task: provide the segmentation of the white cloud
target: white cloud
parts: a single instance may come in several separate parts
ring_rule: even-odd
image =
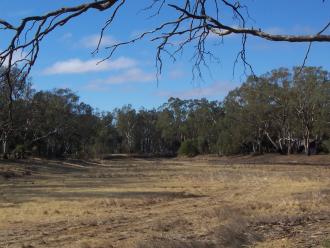
[[[170,71],[169,72],[168,74],[170,79],[175,80],[180,79],[184,77],[185,77],[185,72],[182,70],[178,69],[174,69]]]
[[[139,68],[137,67],[133,67],[135,68],[130,68],[119,73],[115,75],[113,75],[105,79],[94,80],[85,87],[86,89],[96,91],[107,91],[109,90],[109,86],[118,85],[126,85],[130,83],[144,83],[151,82],[156,80],[155,75],[154,73],[145,72]]]
[[[130,82],[147,82],[155,80],[155,76],[154,73],[147,73],[138,68],[134,68],[129,70],[128,70],[123,73],[119,75],[109,77],[106,82],[109,84],[120,84]]]
[[[101,83],[109,85],[123,84],[128,83],[137,83],[154,81],[155,79],[155,75],[156,74],[152,73],[145,72],[139,68],[131,68],[119,74],[111,76],[104,80],[100,80],[96,81],[96,83],[101,84]]]
[[[133,59],[125,57],[121,57],[114,60],[107,60],[103,62],[99,63],[101,61],[97,59],[92,59],[84,61],[79,59],[71,59],[57,62],[44,70],[44,73],[48,75],[61,74],[75,74],[80,73],[95,72],[115,70],[125,69],[134,67],[138,63]]]
[[[80,42],[81,45],[87,48],[96,48],[99,42],[100,36],[95,34],[96,35],[91,35],[83,38]],[[108,35],[104,35],[101,42],[100,47],[103,47],[110,46],[116,43],[117,41],[113,37]]]
[[[216,82],[212,84],[205,87],[200,87],[182,91],[161,91],[157,93],[159,96],[166,97],[177,97],[183,99],[199,98],[217,96],[222,96],[226,94],[237,86],[235,83],[231,82]]]

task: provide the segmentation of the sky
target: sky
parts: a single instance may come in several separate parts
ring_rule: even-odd
[[[239,36],[227,36],[221,44],[219,37],[211,36],[208,40],[209,46],[220,61],[210,61],[209,69],[203,68],[203,78],[193,78],[191,57],[194,51],[192,46],[188,46],[182,55],[178,56],[175,62],[164,56],[164,69],[157,82],[156,75],[155,60],[156,42],[152,42],[148,38],[118,50],[112,58],[102,63],[97,63],[109,54],[104,47],[119,41],[124,41],[135,37],[140,33],[146,31],[175,16],[173,12],[167,9],[158,16],[150,18],[151,12],[140,11],[153,0],[138,1],[134,0],[127,0],[126,4],[120,11],[111,28],[106,31],[100,53],[96,55],[91,55],[97,44],[100,30],[112,11],[102,13],[94,11],[88,12],[53,32],[42,42],[39,57],[31,73],[33,87],[38,90],[50,90],[56,88],[69,88],[79,95],[81,100],[102,111],[108,111],[126,104],[131,104],[136,108],[151,108],[158,107],[170,97],[179,97],[185,99],[204,97],[211,100],[223,100],[229,91],[240,85],[246,78],[243,67],[240,63],[233,72],[234,61],[241,44]],[[330,1],[314,0],[243,0],[248,7],[250,17],[249,24],[256,28],[277,34],[314,34],[321,30],[330,19]],[[303,44],[267,41],[257,38],[248,38],[247,49],[247,60],[253,67],[255,73],[259,75],[280,67],[291,67],[301,65],[304,59],[308,44]],[[73,6],[86,1],[80,0],[1,0],[0,18],[16,24],[25,16],[40,15],[64,6]],[[314,43],[310,52],[306,65],[311,66],[320,66],[330,71],[330,43]],[[0,49],[4,49],[10,33],[0,33]],[[231,24],[232,20],[224,13],[224,20]]]

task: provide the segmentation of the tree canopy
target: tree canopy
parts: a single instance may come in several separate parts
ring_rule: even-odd
[[[27,153],[37,156],[52,157],[88,157],[101,156],[111,153],[131,153],[161,155],[172,155],[181,154],[191,156],[199,154],[216,154],[223,155],[253,153],[257,154],[274,152],[284,154],[300,153],[311,154],[330,151],[330,73],[319,67],[306,67],[300,73],[300,68],[287,69],[280,68],[260,76],[251,76],[239,87],[229,92],[223,102],[200,99],[183,100],[178,98],[171,98],[157,109],[135,109],[128,105],[106,112],[98,112],[89,105],[80,101],[78,96],[69,89],[55,89],[51,91],[36,91],[32,89],[30,81],[17,76],[17,70],[11,71],[15,80],[14,97],[10,103],[6,95],[9,90],[6,83],[1,83],[0,128],[0,139],[2,146],[2,153],[6,158],[9,154],[16,157],[20,157]],[[9,103],[14,111],[12,116],[8,114]]]
[[[107,54],[103,60],[110,59],[121,48],[146,38],[157,44],[155,54],[158,74],[162,72],[163,56],[168,56],[175,60],[185,47],[190,45],[194,47],[193,60],[193,71],[201,77],[201,66],[208,66],[208,58],[214,58],[214,54],[208,48],[207,39],[211,36],[215,36],[221,41],[232,35],[241,36],[241,47],[237,54],[236,62],[240,60],[251,75],[242,86],[229,93],[224,102],[202,100],[184,100],[172,98],[157,110],[135,110],[129,105],[108,113],[98,113],[89,105],[79,101],[79,97],[69,89],[60,89],[36,92],[32,89],[29,74],[39,55],[40,45],[49,34],[87,12],[93,11],[110,13],[100,32],[98,44],[95,48],[94,54],[99,52],[101,42],[121,10],[131,3],[127,0],[86,0],[75,6],[64,6],[38,15],[26,16],[18,23],[12,23],[8,20],[0,19],[0,34],[5,34],[9,37],[0,53],[0,109],[0,123],[2,150],[4,155],[16,149],[16,145],[43,155],[85,154],[90,153],[123,152],[164,153],[175,154],[179,151],[192,150],[196,153],[210,153],[229,154],[247,152],[279,152],[283,153],[302,152],[309,153],[324,150],[329,138],[329,73],[321,68],[304,66],[313,42],[330,42],[328,31],[330,27],[330,20],[324,20],[324,24],[316,33],[294,34],[271,33],[258,27],[259,23],[253,23],[248,6],[254,4],[241,0],[162,0],[142,1],[140,10],[148,13],[150,18],[156,18],[164,11],[169,9],[174,13],[155,26],[147,28],[135,37],[105,47]],[[307,43],[308,48],[302,65],[291,70],[282,68],[260,76],[254,75],[253,66],[249,63],[246,52],[248,35],[275,42]],[[314,4],[326,4],[324,0]],[[18,60],[16,54],[22,55]]]

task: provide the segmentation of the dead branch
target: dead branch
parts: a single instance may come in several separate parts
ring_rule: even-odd
[[[13,34],[8,45],[4,50],[0,51],[0,68],[4,68],[1,75],[1,78],[5,78],[6,83],[8,86],[8,93],[9,119],[12,120],[13,86],[11,75],[11,71],[15,68],[19,68],[19,76],[27,77],[36,61],[39,53],[40,44],[45,37],[56,29],[66,24],[71,20],[90,10],[104,11],[110,9],[119,2],[120,2],[109,20],[109,25],[119,9],[126,0],[101,0],[99,1],[92,1],[73,7],[64,7],[39,16],[32,16],[23,18],[19,24],[15,25],[0,19],[0,29],[9,31]]]
[[[187,45],[191,44],[196,48],[192,58],[195,61],[193,70],[201,76],[200,65],[207,66],[207,58],[214,58],[213,54],[207,47],[208,38],[211,35],[216,35],[222,40],[229,35],[240,35],[242,47],[238,53],[236,58],[235,65],[239,60],[253,72],[252,67],[249,63],[246,55],[247,37],[252,36],[271,41],[278,42],[304,42],[308,43],[319,42],[330,42],[330,35],[323,33],[330,27],[330,22],[317,34],[296,35],[284,34],[272,34],[262,30],[251,27],[247,27],[247,21],[250,17],[248,11],[247,6],[242,5],[240,1],[218,0],[182,0],[180,5],[169,3],[169,0],[152,0],[152,3],[142,10],[145,11],[153,11],[151,18],[157,16],[165,8],[169,8],[176,11],[178,15],[177,19],[165,21],[153,29],[127,41],[121,42],[106,48],[109,52],[108,56],[103,59],[105,60],[110,59],[118,48],[122,46],[129,45],[149,36],[151,41],[158,42],[156,53],[156,64],[158,75],[161,73],[163,65],[162,56],[166,54],[175,61],[177,54],[181,54]],[[104,34],[113,22],[118,11],[124,4],[127,0],[100,0],[92,1],[90,0],[84,4],[72,7],[64,7],[40,16],[32,16],[24,18],[19,25],[14,25],[4,20],[0,20],[0,29],[13,32],[13,36],[6,49],[0,52],[0,66],[6,66],[9,72],[15,66],[20,68],[22,73],[28,75],[38,56],[41,41],[51,32],[57,28],[64,25],[73,19],[92,9],[102,11],[112,9],[113,11],[101,30],[98,44],[93,53],[98,53]],[[225,24],[225,20],[221,19],[220,11],[231,11],[236,24]],[[20,58],[15,60],[16,54],[21,54]],[[8,82],[10,83],[10,74],[8,73]]]

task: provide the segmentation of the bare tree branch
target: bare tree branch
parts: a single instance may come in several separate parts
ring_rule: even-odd
[[[260,30],[256,30],[252,28],[240,28],[228,26],[223,24],[217,20],[210,16],[206,15],[198,15],[188,12],[186,9],[178,7],[178,6],[170,4],[169,6],[183,13],[190,18],[198,20],[205,20],[207,23],[207,27],[211,30],[220,30],[216,32],[219,34],[226,35],[234,33],[235,34],[245,34],[255,36],[272,41],[300,42],[330,42],[330,35],[324,35],[320,34],[312,35],[277,35],[268,33]],[[326,28],[330,25],[329,23]]]
[[[207,43],[210,35],[217,35],[222,40],[229,35],[241,35],[241,49],[238,53],[234,64],[241,60],[245,66],[253,73],[252,67],[248,62],[246,54],[247,40],[247,36],[252,36],[267,40],[278,42],[304,42],[308,43],[319,42],[330,42],[330,35],[323,33],[330,27],[330,22],[317,34],[298,35],[284,34],[273,34],[251,27],[247,27],[247,20],[249,17],[247,6],[241,4],[239,0],[232,1],[226,0],[181,0],[182,5],[178,5],[172,4],[170,0],[152,0],[151,4],[144,8],[143,11],[155,11],[150,17],[155,17],[165,8],[169,8],[174,10],[178,13],[178,17],[173,20],[167,20],[149,31],[145,32],[130,40],[118,43],[106,48],[110,52],[103,60],[110,59],[119,47],[134,43],[149,36],[151,41],[158,42],[156,53],[156,59],[157,75],[161,74],[163,65],[162,58],[164,53],[174,60],[178,54],[183,52],[185,46],[192,44],[195,48],[195,52],[191,58],[195,60],[193,69],[201,76],[200,65],[207,66],[206,58],[212,58],[215,56],[208,49]],[[93,53],[98,53],[104,34],[108,29],[112,23],[118,11],[124,4],[126,0],[90,0],[83,4],[71,7],[64,7],[39,16],[32,16],[24,18],[18,26],[14,25],[4,20],[0,20],[0,29],[13,32],[13,36],[6,49],[0,52],[0,66],[6,66],[9,72],[15,66],[20,68],[22,73],[28,75],[38,56],[40,47],[40,42],[51,32],[75,18],[90,10],[94,10],[103,11],[112,9],[112,13],[101,30],[98,44]],[[234,19],[237,21],[237,25],[231,24],[225,24],[225,20],[221,18],[220,11],[231,11]],[[17,53],[21,54],[20,59],[15,60]],[[10,82],[9,76],[7,81]],[[176,39],[180,39],[179,43]]]
[[[5,69],[0,76],[5,79],[9,89],[8,95],[9,113],[9,119],[12,120],[13,85],[11,75],[12,68],[20,68],[19,76],[27,77],[36,61],[39,53],[41,41],[50,33],[56,29],[66,24],[73,19],[92,9],[100,11],[104,11],[113,7],[120,0],[103,0],[99,1],[93,1],[73,7],[64,7],[54,11],[49,12],[44,15],[27,17],[22,19],[19,25],[16,26],[4,20],[0,20],[0,29],[12,31],[13,35],[8,45],[4,50],[0,51],[0,67]],[[110,20],[113,19],[119,7],[122,6],[125,0],[121,0],[120,6],[116,8]]]
[[[298,76],[301,73],[306,64],[312,45],[312,42],[309,42],[309,43],[304,59],[302,65],[301,65],[299,70],[297,74]],[[319,35],[326,31],[330,26],[330,21],[322,30],[317,33],[317,35]]]

